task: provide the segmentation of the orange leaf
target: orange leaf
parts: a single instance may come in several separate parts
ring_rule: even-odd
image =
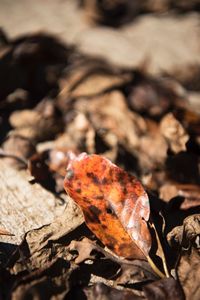
[[[148,255],[151,245],[151,237],[146,222],[148,221],[150,212],[148,197],[141,184],[137,179],[112,163],[107,159],[98,155],[89,155],[83,153],[77,156],[73,155],[68,165],[66,177],[64,181],[64,187],[66,191],[82,209],[84,214],[85,220],[87,225],[90,229],[101,241],[105,245],[118,255],[127,258],[132,258],[145,259]]]

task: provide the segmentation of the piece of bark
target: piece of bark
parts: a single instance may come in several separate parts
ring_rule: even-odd
[[[29,176],[25,173],[19,172],[12,168],[4,161],[0,159],[0,227],[5,229],[14,234],[12,237],[4,236],[0,237],[0,242],[8,242],[14,244],[19,244],[22,240],[22,235],[26,232],[30,230],[52,222],[56,216],[60,215],[64,211],[65,205],[59,205],[60,199],[57,198],[51,193],[42,188],[39,184],[32,184],[28,182]],[[66,195],[66,202],[70,201]]]

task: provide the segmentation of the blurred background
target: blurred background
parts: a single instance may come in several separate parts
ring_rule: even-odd
[[[28,166],[31,174],[45,185],[52,187],[52,179],[57,191],[63,190],[62,182],[65,170],[68,151],[95,153],[102,154],[139,176],[147,186],[157,192],[165,180],[173,180],[183,183],[197,183],[199,179],[197,154],[199,149],[200,76],[200,1],[146,0],[142,1],[136,0],[52,0],[38,1],[20,0],[16,1],[0,0],[0,7],[0,124],[1,128],[0,139],[4,153],[14,155],[28,161]],[[183,163],[187,165],[187,172],[181,168]],[[173,171],[176,164],[177,170]]]
[[[119,66],[128,67],[138,67],[141,63],[148,62],[148,69],[150,73],[158,73],[165,72],[184,77],[187,67],[197,68],[200,62],[199,49],[199,26],[200,0],[194,0],[189,1],[183,0],[145,0],[141,1],[137,0],[56,0],[35,1],[25,0],[11,1],[13,0],[0,0],[0,25],[9,38],[17,38],[19,35],[42,31],[53,34],[62,39],[66,43],[77,45],[80,50],[87,54],[100,56]],[[184,74],[177,74],[180,72]]]

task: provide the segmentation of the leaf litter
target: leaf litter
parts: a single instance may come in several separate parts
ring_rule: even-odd
[[[26,171],[32,176],[31,183],[36,182],[62,198],[64,187],[73,200],[67,200],[65,213],[53,222],[26,233],[21,244],[13,248],[10,254],[10,244],[0,242],[0,299],[114,299],[200,299],[199,281],[200,195],[199,189],[200,177],[199,171],[200,121],[199,112],[190,100],[192,92],[190,82],[195,79],[195,89],[199,90],[196,69],[181,80],[177,80],[176,72],[168,77],[166,74],[150,75],[143,66],[137,69],[125,69],[114,66],[100,59],[84,55],[75,47],[67,46],[55,37],[44,33],[23,36],[0,44],[0,73],[4,74],[0,86],[0,136],[1,146],[0,157],[20,172]],[[107,15],[101,12],[96,0],[96,18],[92,21],[109,25]],[[144,8],[139,5],[138,9],[130,7],[130,17],[125,21],[122,15],[118,22],[125,22],[140,11],[149,10],[148,5]],[[82,1],[82,10],[93,1]],[[0,235],[12,234],[1,228]],[[15,227],[11,233],[15,234]]]

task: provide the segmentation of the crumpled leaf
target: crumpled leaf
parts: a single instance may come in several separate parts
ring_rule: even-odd
[[[123,145],[127,151],[132,151],[139,146],[140,142],[140,137],[146,132],[147,128],[145,120],[138,114],[129,110],[127,103],[125,98],[121,92],[117,90],[112,91],[104,94],[94,98],[90,101],[88,106],[88,100],[84,99],[76,103],[75,108],[78,110],[83,112],[87,115],[89,114],[91,121],[97,132],[105,131],[103,135],[105,140],[109,143],[111,147],[113,146],[112,139],[106,138],[107,133],[112,133],[117,139],[119,143]],[[126,129],[129,128],[129,130]]]
[[[78,266],[70,262],[72,257],[67,248],[68,245],[73,237],[78,238],[83,234],[85,226],[81,226],[83,219],[81,212],[77,205],[69,198],[67,207],[65,212],[51,223],[36,229],[30,231],[25,234],[23,241],[15,250],[6,263],[6,269],[2,269],[1,278],[5,278],[1,281],[0,298],[3,299],[29,299],[29,297],[40,299],[64,299],[70,288],[70,277],[75,270],[78,269]],[[1,293],[3,290],[3,297]]]
[[[147,285],[143,288],[145,296],[146,296],[148,300],[166,300],[170,299],[177,300],[183,300],[185,299],[184,294],[181,287],[177,281],[175,279],[171,278],[166,278],[155,282],[151,283]]]
[[[192,247],[189,251],[183,251],[181,258],[179,262],[178,268],[177,272],[178,272],[179,279],[185,293],[186,299],[187,300],[199,300],[200,298],[200,287],[199,283],[200,273],[200,252],[196,250],[196,249]]]
[[[45,299],[54,300],[52,299],[62,300],[68,292],[70,288],[69,279],[73,269],[70,268],[70,264],[65,260],[61,258],[56,258],[53,262],[46,266],[42,269],[37,270],[17,280],[16,281],[14,286],[12,290],[12,294],[11,299],[15,300],[20,299]]]
[[[16,129],[14,131],[16,135],[20,135],[31,140],[34,143],[40,141],[51,139],[60,131],[62,130],[63,126],[62,120],[57,110],[53,101],[49,100],[45,100],[39,104],[34,110],[28,109],[24,110],[14,111],[11,115],[9,119],[10,124]]]
[[[147,262],[143,260],[136,260],[130,261],[125,259],[121,259],[106,251],[94,241],[91,240],[85,237],[80,241],[73,240],[68,247],[70,252],[77,251],[77,255],[75,259],[75,264],[79,264],[87,260],[93,260],[93,263],[99,254],[102,256],[103,265],[105,265],[106,260],[111,261],[116,265],[115,270],[113,270],[113,274],[111,278],[116,277],[116,283],[120,285],[123,284],[133,284],[139,282],[144,282],[157,279],[157,277]],[[102,280],[102,277],[99,277],[99,280]]]
[[[42,268],[54,259],[54,257],[61,257],[65,259],[69,255],[65,245],[58,243],[57,245],[57,240],[61,239],[64,236],[70,235],[73,231],[80,227],[83,222],[83,217],[79,208],[69,197],[68,201],[67,206],[63,214],[55,219],[52,223],[48,224],[36,229],[28,231],[25,235],[23,240],[18,249],[18,254],[20,254],[21,259],[14,259],[15,263],[11,266],[10,271],[12,273],[17,274],[27,269],[31,270],[38,269]],[[80,228],[78,232],[81,232]]]
[[[67,174],[64,183],[65,189],[78,205],[82,208],[87,225],[106,246],[118,255],[127,258],[134,258],[145,259],[148,255],[151,245],[151,236],[147,226],[147,222],[149,218],[150,210],[148,197],[139,181],[134,177],[110,162],[109,160],[97,155],[89,155],[83,153],[76,157],[73,154],[67,168]]]
[[[182,226],[178,226],[174,228],[173,229],[167,236],[168,242],[173,246],[184,246],[182,247],[187,248],[192,244],[195,248],[200,248],[200,243],[199,239],[200,233],[200,214],[194,214],[184,219],[183,224]]]
[[[136,260],[130,261],[123,259],[117,257],[106,251],[95,242],[85,237],[80,241],[73,240],[68,247],[70,252],[76,251],[77,255],[75,259],[75,264],[79,264],[87,260],[91,260],[95,261],[97,254],[102,256],[103,263],[105,266],[105,259],[109,260],[118,265],[117,271],[114,272],[114,276],[117,278],[116,281],[117,284],[131,284],[139,282],[143,282],[157,279],[157,277],[147,262],[143,260]]]
[[[160,129],[162,134],[166,139],[168,143],[170,148],[174,153],[178,153],[182,151],[186,151],[186,144],[189,139],[189,137],[185,130],[179,121],[174,117],[172,113],[170,113],[164,116],[160,124]]]
[[[31,141],[29,139],[14,133],[10,134],[4,142],[2,146],[2,148],[1,155],[5,157],[5,159],[13,168],[13,166],[18,169],[22,169],[27,167],[27,159],[29,159],[36,151],[35,147]]]
[[[93,286],[86,289],[85,290],[86,295],[88,300],[98,299],[99,300],[119,300],[117,299],[124,300],[141,300],[145,298],[141,295],[142,293],[138,291],[125,290],[121,290],[114,288],[108,286],[103,283],[97,283],[93,285]]]
[[[141,168],[147,170],[151,171],[151,170],[156,168],[162,166],[167,156],[167,150],[168,148],[167,143],[165,139],[161,134],[159,128],[159,126],[155,123],[157,122],[149,121],[148,120],[146,134],[140,137],[139,143],[138,158],[139,159]],[[156,150],[159,149],[159,151]]]
[[[88,259],[92,259],[95,258],[95,255],[92,255],[92,251],[96,250],[97,247],[95,243],[92,243],[89,239],[85,238],[83,240],[79,241],[74,240],[70,243],[69,248],[70,251],[74,251],[74,250],[78,252],[78,255],[75,260],[75,263],[78,264]]]

